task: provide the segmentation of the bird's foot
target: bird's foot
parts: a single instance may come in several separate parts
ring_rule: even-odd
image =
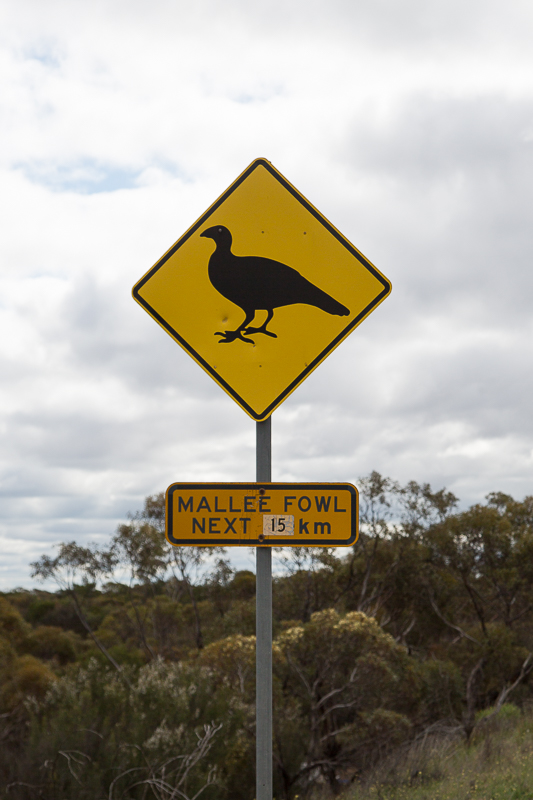
[[[276,334],[272,332],[267,330],[265,326],[262,326],[258,328],[250,327],[247,328],[243,331],[247,334],[262,333],[273,338],[277,338]]]
[[[216,331],[214,335],[223,337],[219,341],[219,343],[230,343],[238,339],[242,340],[243,342],[255,344],[254,340],[244,337],[241,330],[237,330],[235,331],[217,332]]]

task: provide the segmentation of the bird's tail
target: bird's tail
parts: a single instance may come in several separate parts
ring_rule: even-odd
[[[337,301],[330,297],[329,298],[329,304],[328,308],[324,308],[324,310],[331,314],[342,316],[346,316],[350,314],[350,312],[348,308]]]
[[[317,290],[315,291],[312,303],[327,313],[334,315],[343,316],[351,314],[348,308],[317,287],[313,287]]]

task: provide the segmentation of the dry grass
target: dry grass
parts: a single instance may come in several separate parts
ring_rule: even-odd
[[[342,796],[342,800],[533,800],[533,711],[522,713],[512,706],[507,706],[503,713],[488,720],[481,721],[470,743],[466,744],[458,735],[444,734],[429,736],[383,762],[362,782],[353,785]]]

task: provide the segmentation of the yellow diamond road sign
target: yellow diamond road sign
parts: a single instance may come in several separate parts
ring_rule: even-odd
[[[390,282],[266,160],[257,158],[133,288],[133,296],[158,323],[199,363],[229,395],[255,420],[265,420],[327,356],[392,291]]]

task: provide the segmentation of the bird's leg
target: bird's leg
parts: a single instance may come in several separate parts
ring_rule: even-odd
[[[247,343],[255,344],[254,340],[247,338],[242,335],[246,330],[246,326],[252,321],[255,314],[254,310],[246,312],[245,320],[243,322],[235,331],[217,332],[214,334],[222,337],[219,341],[219,343],[229,343],[239,339]]]
[[[272,318],[274,313],[273,309],[269,309],[268,312],[267,318],[261,327],[257,328],[247,327],[244,331],[246,334],[261,333],[274,338],[278,338],[276,334],[270,331],[266,330],[266,327]]]

